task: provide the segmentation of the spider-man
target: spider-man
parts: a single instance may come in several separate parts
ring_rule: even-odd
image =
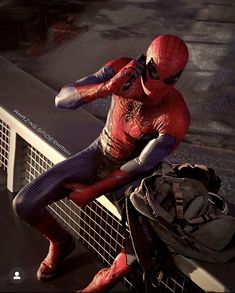
[[[86,149],[51,168],[22,189],[15,198],[13,204],[15,212],[24,220],[44,235],[50,242],[49,251],[39,268],[37,274],[39,280],[49,279],[57,274],[60,261],[72,251],[74,244],[71,236],[59,226],[57,222],[45,208],[49,204],[67,196],[78,205],[83,207],[99,196],[119,188],[154,169],[159,162],[175,149],[184,137],[188,129],[190,120],[190,114],[182,96],[174,87],[188,61],[188,50],[186,44],[176,36],[168,35],[159,35],[149,46],[146,56],[142,55],[139,59],[123,58],[113,60],[104,65],[98,72],[63,87],[55,99],[56,108],[75,109],[98,98],[105,98],[112,94],[112,101],[106,123],[100,136]],[[111,284],[117,281],[131,270],[126,261],[126,255],[123,249],[110,268],[100,271],[91,283],[83,292],[102,292]]]

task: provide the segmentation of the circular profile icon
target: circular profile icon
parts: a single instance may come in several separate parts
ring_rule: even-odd
[[[24,279],[25,275],[24,277],[24,271],[20,268],[14,268],[10,270],[9,275],[10,280],[14,283],[21,283]]]

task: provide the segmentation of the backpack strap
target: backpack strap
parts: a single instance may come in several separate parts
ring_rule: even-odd
[[[155,277],[156,270],[160,272],[162,270],[162,266],[169,257],[169,252],[166,246],[158,236],[157,239],[156,248],[154,252],[151,240],[145,237],[145,233],[144,229],[140,220],[140,216],[145,217],[138,212],[133,205],[129,197],[126,197],[124,209],[122,211],[122,223],[124,231],[125,240],[129,247],[131,245],[134,251],[135,256],[143,272],[143,281],[145,289],[145,293],[155,292],[155,288],[152,286],[152,282]],[[129,225],[130,235],[126,228],[126,223]]]
[[[180,186],[178,182],[173,182],[172,185],[173,193],[175,198],[176,212],[177,219],[182,220],[184,219],[183,202],[183,195],[181,189],[180,191]]]
[[[152,260],[150,252],[151,252],[150,245],[146,240],[144,237],[144,233],[143,228],[139,220],[139,215],[135,208],[133,206],[129,198],[128,196],[126,199],[125,205],[125,209],[123,211],[122,218],[122,222],[124,230],[125,239],[129,238],[128,235],[126,228],[126,221],[129,227],[131,242],[134,252],[138,262],[142,268],[144,272],[151,270],[152,266]]]
[[[219,217],[215,215],[217,214],[211,213],[210,214],[201,216],[190,220],[187,220],[188,223],[192,225],[199,224],[207,223],[208,222],[217,218]]]

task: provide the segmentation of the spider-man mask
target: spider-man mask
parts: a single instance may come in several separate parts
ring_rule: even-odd
[[[161,35],[152,41],[147,51],[146,62],[146,69],[141,78],[142,87],[149,100],[146,100],[147,103],[157,103],[162,97],[166,95],[179,78],[182,72],[188,61],[188,49],[185,43],[179,38],[175,36],[171,35]]]

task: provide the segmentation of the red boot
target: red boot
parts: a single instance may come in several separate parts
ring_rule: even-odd
[[[85,288],[76,292],[105,292],[118,282],[118,281],[132,271],[131,267],[127,265],[126,258],[125,250],[123,248],[122,250],[115,259],[113,263],[110,268],[105,268],[99,271],[95,276],[90,284]]]
[[[45,259],[41,263],[37,272],[37,278],[40,280],[46,280],[50,279],[54,277],[58,274],[58,267],[61,260],[71,253],[74,248],[75,244],[73,239],[71,235],[64,230],[57,222],[48,211],[46,211],[41,221],[35,225],[32,226],[44,235],[50,242],[49,251]]]

